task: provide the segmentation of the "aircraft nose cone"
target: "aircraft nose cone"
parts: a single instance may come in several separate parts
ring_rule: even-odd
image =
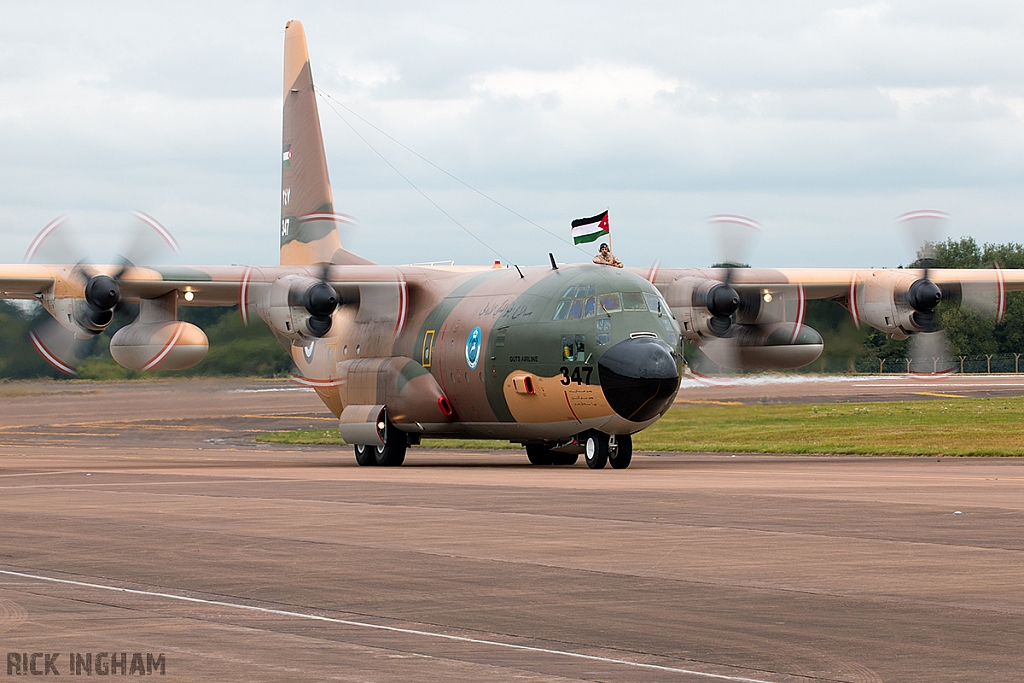
[[[617,414],[631,421],[642,422],[660,415],[673,400],[680,382],[679,370],[670,346],[659,339],[648,337],[640,337],[622,341],[608,349],[598,362],[599,375],[603,392],[609,404]]]

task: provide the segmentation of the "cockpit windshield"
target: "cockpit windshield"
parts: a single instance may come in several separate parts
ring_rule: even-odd
[[[553,320],[569,320],[590,318],[596,315],[617,313],[623,311],[649,311],[661,314],[668,311],[661,298],[655,294],[644,292],[614,292],[596,295],[596,286],[592,285],[569,286],[556,307]]]

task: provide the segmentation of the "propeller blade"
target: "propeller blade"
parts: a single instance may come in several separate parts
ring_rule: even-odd
[[[1007,290],[1001,267],[996,262],[993,266],[995,277],[979,281],[964,280],[959,283],[959,287],[955,288],[954,294],[959,296],[961,306],[995,320],[997,324],[1001,323],[1006,312],[1007,298]]]
[[[934,332],[921,332],[913,335],[910,339],[908,347],[908,352],[910,359],[910,373],[914,375],[938,376],[953,373],[954,367],[949,342],[944,331],[939,330]]]
[[[713,339],[700,347],[701,351],[720,368],[719,374],[732,374],[743,369],[736,340],[730,337]]]
[[[135,231],[128,253],[132,254],[134,261],[147,260],[138,258],[151,250],[169,248],[177,255],[181,251],[179,243],[170,231],[154,217],[144,212],[137,210],[132,212],[132,216],[150,230]],[[159,241],[151,238],[156,237]]]
[[[78,374],[78,364],[85,355],[89,345],[89,340],[80,339],[69,329],[63,326],[52,318],[46,317],[39,322],[29,333],[30,342],[39,354],[53,367],[65,374],[73,376]]]
[[[923,279],[928,279],[929,271],[933,266],[936,254],[935,247],[938,242],[947,231],[950,218],[949,214],[943,211],[926,209],[907,212],[898,216],[896,220],[903,229],[915,251],[916,259],[923,264]]]
[[[68,227],[68,222],[66,216],[58,216],[43,227],[35,236],[27,249],[23,259],[25,263],[75,263],[81,258],[82,252],[74,242],[74,238]]]
[[[728,214],[717,214],[709,217],[708,222],[715,242],[720,263],[732,266],[738,266],[746,263],[755,243],[759,238],[763,230],[762,226],[755,220],[743,216]]]

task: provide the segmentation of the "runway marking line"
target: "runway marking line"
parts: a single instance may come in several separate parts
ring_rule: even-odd
[[[936,397],[947,398],[968,398],[965,396],[956,394],[946,393],[940,393],[921,391],[913,392],[916,395]]]
[[[985,389],[995,387],[1012,387],[1021,388],[1021,383],[999,383],[995,382],[987,383],[957,383],[941,382],[941,386]],[[866,383],[864,384],[854,384],[854,388],[874,388],[903,389],[932,387],[936,387],[936,382],[926,384],[907,384],[903,385]]]
[[[0,570],[0,574],[17,577],[116,592],[155,597],[208,605],[338,624],[343,625],[479,645],[485,645],[523,651],[541,653],[584,660],[688,675],[740,683],[773,683],[767,680],[721,674],[591,655],[564,650],[550,649],[498,641],[446,634],[329,617],[324,616],[193,597],[169,593],[132,589],[102,584],[91,583],[5,570]]]

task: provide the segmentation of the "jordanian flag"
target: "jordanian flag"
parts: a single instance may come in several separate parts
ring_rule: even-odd
[[[608,210],[590,218],[575,219],[572,223],[572,237],[576,245],[583,243],[592,242],[606,235],[610,232]]]

